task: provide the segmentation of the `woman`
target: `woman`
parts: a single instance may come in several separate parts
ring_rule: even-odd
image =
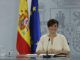
[[[60,53],[69,54],[70,50],[69,46],[68,46],[66,38],[62,35],[57,33],[56,33],[58,29],[58,21],[54,19],[50,19],[47,24],[49,32],[49,34],[46,34],[41,37],[37,47],[36,52],[38,54],[46,54],[47,49],[48,51],[48,53],[51,54],[55,54]],[[49,42],[49,40],[50,40],[50,41]]]

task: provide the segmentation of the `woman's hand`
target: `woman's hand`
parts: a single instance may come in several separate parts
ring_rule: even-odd
[[[42,50],[40,50],[36,52],[38,55],[41,54],[46,54],[46,51]]]
[[[63,53],[68,55],[70,52],[65,50],[63,51],[59,51],[59,53]]]
[[[49,49],[51,50],[48,50],[48,54],[55,54],[60,53],[64,53],[68,55],[70,52],[66,51],[57,51],[53,49]],[[38,55],[41,54],[46,54],[46,51],[42,50],[40,50],[36,52]]]
[[[48,52],[48,54],[56,54],[58,52],[56,50],[52,49],[51,48]]]
[[[68,55],[70,52],[68,51],[57,51],[53,49],[50,49],[48,52],[48,54],[52,54],[63,53]]]

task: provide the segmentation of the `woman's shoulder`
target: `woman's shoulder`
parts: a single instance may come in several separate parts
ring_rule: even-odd
[[[43,38],[44,38],[48,36],[48,34],[45,34],[40,37]]]
[[[40,41],[43,41],[47,39],[47,34],[45,34],[41,36]]]
[[[66,41],[67,40],[65,36],[61,34],[57,34],[59,39],[63,40],[61,41]]]
[[[60,37],[65,38],[65,36],[63,34],[57,33],[57,36]]]

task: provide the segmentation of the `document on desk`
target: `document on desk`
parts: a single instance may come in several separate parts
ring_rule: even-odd
[[[32,57],[36,57],[38,55],[36,54],[28,54],[25,56]]]

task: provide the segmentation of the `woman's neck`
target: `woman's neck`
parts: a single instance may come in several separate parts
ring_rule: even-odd
[[[49,36],[56,36],[56,33],[49,33]]]

